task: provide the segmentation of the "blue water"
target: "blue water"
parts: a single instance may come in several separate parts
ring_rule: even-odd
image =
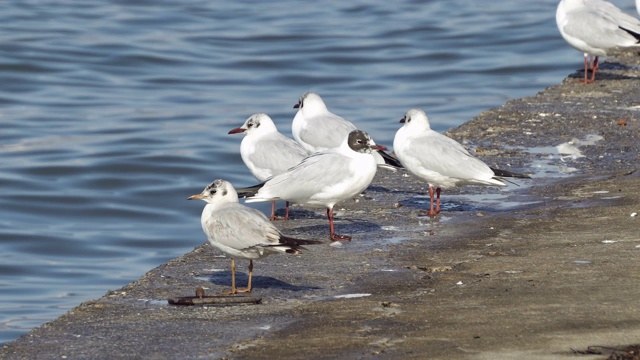
[[[203,204],[184,200],[215,178],[224,178],[239,186],[254,184],[238,153],[241,137],[226,134],[256,111],[270,114],[282,132],[289,136],[294,104],[303,92],[313,90],[322,95],[330,108],[371,133],[378,143],[390,146],[404,112],[411,107],[425,108],[436,130],[442,131],[465,122],[482,111],[500,105],[509,99],[532,95],[581,67],[582,55],[565,44],[557,32],[554,19],[557,0],[517,1],[481,1],[459,0],[423,1],[280,2],[169,0],[64,0],[1,1],[0,6],[0,279],[0,342],[10,341],[88,299],[96,298],[143,275],[147,271],[205,242],[198,220]],[[632,0],[624,9],[634,12]]]

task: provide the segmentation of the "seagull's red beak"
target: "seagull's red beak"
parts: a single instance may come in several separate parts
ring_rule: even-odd
[[[377,145],[372,145],[370,148],[373,150],[387,151],[388,149],[388,148],[382,145],[379,145],[375,144]]]
[[[245,132],[245,129],[239,128],[235,128],[231,130],[227,133],[229,134],[233,134]]]
[[[292,107],[296,109],[300,108],[301,103],[299,102]]]
[[[405,119],[403,116],[402,120],[401,118],[399,122],[401,123],[405,123]]]

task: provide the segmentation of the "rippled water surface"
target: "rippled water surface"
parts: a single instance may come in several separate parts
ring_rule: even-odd
[[[509,99],[528,96],[558,82],[583,64],[581,55],[563,42],[554,23],[556,0],[520,1],[496,1],[442,0],[438,1],[264,2],[181,1],[34,0],[0,2],[0,188],[0,342],[13,340],[33,327],[54,318],[83,301],[96,298],[143,275],[148,270],[186,252],[205,241],[198,219],[203,205],[184,200],[215,178],[226,178],[239,187],[255,183],[239,157],[240,136],[227,135],[228,130],[241,125],[248,116],[259,111],[271,114],[281,131],[289,136],[296,100],[308,89],[321,93],[330,108],[372,134],[378,143],[390,146],[400,118],[409,107],[422,107],[430,116],[434,127],[441,132]]]

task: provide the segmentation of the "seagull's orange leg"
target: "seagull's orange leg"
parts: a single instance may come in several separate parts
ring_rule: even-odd
[[[584,78],[581,82],[585,84],[594,82],[595,80],[596,71],[598,70],[599,66],[599,57],[597,56],[594,57],[593,62],[591,55],[585,53],[584,56]],[[588,74],[589,70],[591,70],[592,74],[590,78],[589,78]]]
[[[276,220],[275,209],[276,202],[274,201],[272,201],[272,206],[270,220],[272,221]]]
[[[236,293],[247,293],[251,292],[252,288],[252,279],[253,267],[253,263],[251,259],[250,262],[248,269],[249,269],[248,284],[246,289],[237,289]]]
[[[233,258],[231,258],[231,266],[232,280],[232,284],[231,291],[225,291],[221,293],[224,295],[235,295],[237,292],[235,278],[235,272],[236,268],[235,263],[235,259]]]
[[[327,209],[327,216],[329,220],[330,232],[330,239],[333,241],[351,241],[351,237],[346,235],[339,235],[335,233],[333,219],[333,212],[332,207],[331,209]]]

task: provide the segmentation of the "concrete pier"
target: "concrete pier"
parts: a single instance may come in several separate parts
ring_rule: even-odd
[[[147,273],[141,278],[94,301],[88,301],[0,349],[2,359],[503,359],[606,359],[614,353],[622,357],[640,343],[640,218],[634,214],[640,213],[640,57],[633,53],[603,62],[595,84],[579,84],[580,72],[532,97],[517,99],[482,114],[448,133],[493,167],[532,175],[532,180],[517,180],[506,189],[471,187],[442,191],[443,212],[433,219],[417,215],[429,205],[425,184],[401,171],[380,170],[370,188],[360,197],[337,205],[337,232],[352,235],[353,242],[330,246],[324,210],[294,207],[292,221],[275,223],[284,233],[310,239],[327,239],[327,245],[310,246],[300,256],[275,255],[255,262],[253,296],[263,298],[260,304],[169,306],[166,298],[193,295],[200,286],[210,295],[230,288],[229,260],[206,244]],[[246,262],[239,260],[239,285],[246,283]],[[399,120],[407,109],[398,109]]]

